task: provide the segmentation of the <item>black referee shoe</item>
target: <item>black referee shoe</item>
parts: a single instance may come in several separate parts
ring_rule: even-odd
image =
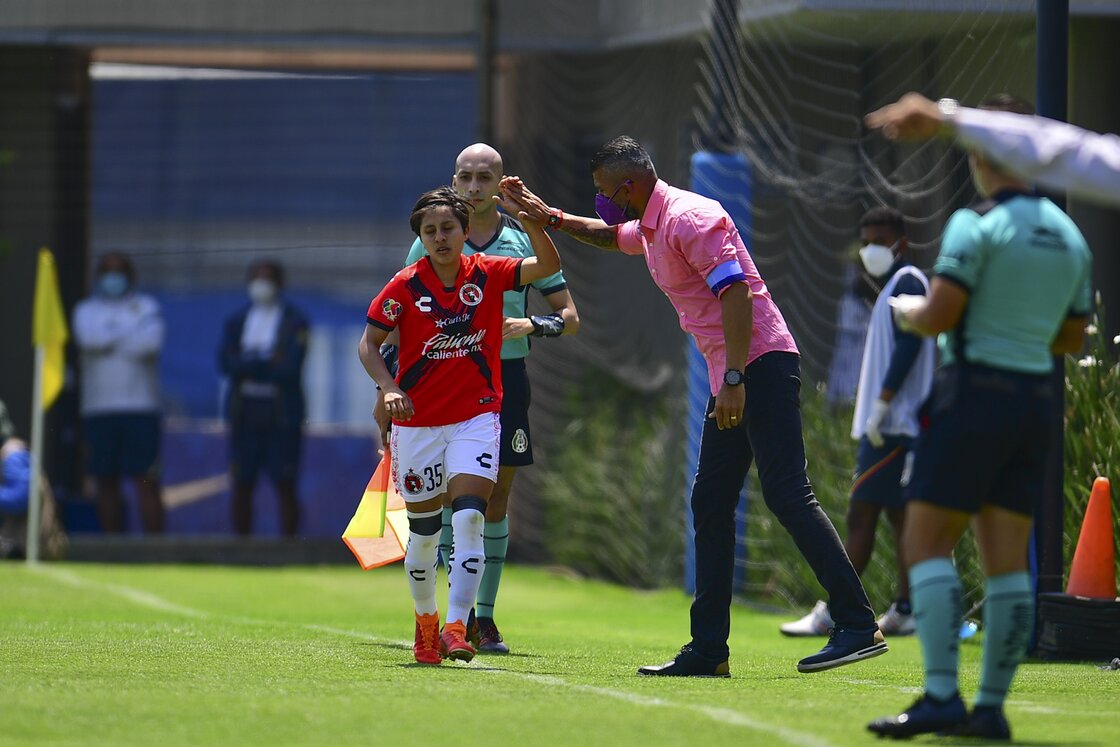
[[[690,644],[683,647],[680,652],[673,660],[662,665],[655,665],[645,666],[638,669],[638,675],[655,676],[702,677],[730,678],[729,661],[715,662],[697,653]]]

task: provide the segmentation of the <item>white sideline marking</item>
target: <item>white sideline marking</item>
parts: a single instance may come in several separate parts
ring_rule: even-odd
[[[777,736],[789,743],[806,747],[832,747],[832,743],[811,734],[756,720],[742,713],[726,708],[679,703],[652,696],[589,685],[574,684],[557,677],[514,672],[507,670],[488,670],[501,674],[506,674],[539,683],[566,688],[621,700],[638,706],[679,708],[696,712],[720,723],[748,728]]]
[[[719,723],[746,728],[770,734],[798,747],[835,747],[831,742],[811,734],[757,720],[732,709],[675,702],[658,697],[602,687],[572,683],[559,677],[519,672],[495,668],[476,668],[481,672],[505,675],[544,685],[569,689],[615,699],[639,706],[661,708],[676,708],[695,712]],[[202,619],[222,619],[250,624],[293,624],[288,623],[235,616],[219,615],[173,603],[147,592],[127,586],[89,580],[71,572],[42,565],[31,566],[38,572],[74,587],[104,590],[140,605],[160,611]],[[318,624],[294,624],[318,632],[382,643],[411,647],[412,641],[389,639],[365,633]]]
[[[178,605],[146,592],[127,586],[91,581],[71,572],[60,569],[56,569],[40,564],[29,567],[36,571],[69,585],[79,588],[95,588],[107,591],[140,605],[160,611],[197,618],[209,618],[209,614],[203,611]]]

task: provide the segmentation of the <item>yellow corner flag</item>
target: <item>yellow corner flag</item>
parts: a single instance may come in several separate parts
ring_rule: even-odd
[[[61,300],[55,263],[51,250],[42,247],[39,254],[34,300],[32,338],[33,346],[44,348],[44,357],[41,406],[46,410],[52,405],[62,389],[65,373],[64,346],[68,338],[68,328]]]
[[[355,556],[364,571],[404,559],[408,528],[405,504],[389,478],[390,468],[390,454],[387,448],[363,494],[357,509],[342,536],[344,542]]]

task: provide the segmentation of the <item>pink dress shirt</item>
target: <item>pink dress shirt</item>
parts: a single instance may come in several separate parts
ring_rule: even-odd
[[[739,235],[735,224],[719,202],[669,185],[664,180],[658,180],[642,218],[619,225],[616,243],[625,254],[644,254],[651,276],[677,310],[681,328],[692,335],[707,363],[712,395],[719,391],[727,365],[720,294],[735,282],[746,282],[753,293],[753,331],[747,362],[735,362],[734,367],[747,365],[765,353],[779,351],[798,353],[796,345],[779,310],[770,295]]]

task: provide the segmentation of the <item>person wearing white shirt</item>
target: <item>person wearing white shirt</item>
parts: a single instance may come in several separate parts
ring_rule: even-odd
[[[895,102],[868,114],[864,119],[868,127],[881,130],[891,140],[921,141],[940,136],[952,136],[964,147],[985,152],[997,163],[1017,175],[1051,190],[1066,191],[1072,196],[1110,206],[1120,206],[1120,137],[1114,134],[1099,134],[1064,122],[1022,113],[963,107],[954,99],[942,99],[937,103],[911,91]]]
[[[161,408],[158,363],[166,332],[159,305],[152,297],[135,292],[135,269],[126,254],[114,252],[102,256],[97,265],[94,295],[78,303],[73,318],[74,337],[81,359],[81,410],[89,473],[96,479],[99,519],[103,530],[114,534],[124,529],[121,477],[128,476],[135,480],[142,525],[146,532],[163,532],[165,521],[160,484]]]
[[[305,403],[302,385],[302,367],[307,348],[308,322],[302,313],[283,298],[284,273],[281,265],[271,261],[259,261],[249,267],[247,281],[249,303],[226,321],[218,353],[219,370],[228,380],[225,414],[229,424],[229,455],[232,483],[232,523],[236,534],[249,535],[253,524],[253,493],[261,470],[270,477],[278,496],[280,508],[280,531],[289,537],[297,534],[300,516],[297,488]]]
[[[870,315],[861,366],[851,435],[859,443],[846,523],[845,548],[857,572],[862,574],[871,560],[880,513],[885,513],[895,539],[898,586],[894,604],[876,621],[884,635],[911,635],[917,630],[911,610],[908,577],[899,547],[905,512],[903,489],[908,480],[914,442],[919,433],[919,412],[931,389],[936,354],[932,340],[897,328],[888,300],[901,294],[927,296],[930,285],[925,275],[904,258],[908,243],[902,213],[890,207],[877,207],[868,211],[860,221],[860,258],[868,280],[879,292]],[[820,601],[804,618],[781,626],[781,633],[792,636],[823,635],[834,626],[826,602]]]

